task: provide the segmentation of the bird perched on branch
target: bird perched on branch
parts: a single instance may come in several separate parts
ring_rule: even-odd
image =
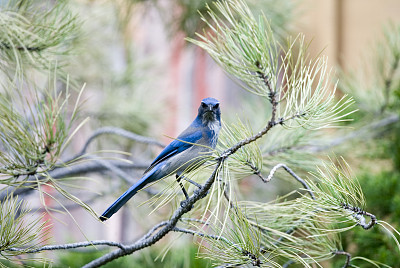
[[[219,101],[213,98],[204,98],[198,110],[198,114],[194,121],[173,141],[167,146],[163,150],[154,160],[144,173],[143,177],[123,194],[100,216],[100,220],[104,221],[108,219],[114,214],[131,198],[140,190],[149,183],[153,182],[175,173],[179,183],[183,172],[191,168],[196,168],[203,159],[205,154],[215,148],[221,126]],[[187,198],[188,196],[182,185],[181,186]]]

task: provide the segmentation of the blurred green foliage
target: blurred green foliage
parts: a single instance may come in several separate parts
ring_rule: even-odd
[[[398,122],[393,128],[389,137],[389,146],[387,147],[387,151],[388,155],[392,157],[394,167],[396,171],[400,171],[400,125]],[[400,101],[400,95],[398,98],[399,98]]]

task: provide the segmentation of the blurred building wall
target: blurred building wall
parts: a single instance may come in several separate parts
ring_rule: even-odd
[[[300,0],[299,5],[300,9],[298,19],[295,19],[295,30],[305,33],[307,40],[312,40],[311,49],[314,55],[324,48],[324,54],[328,55],[330,64],[333,66],[338,64],[346,70],[353,70],[362,64],[361,58],[365,55],[368,55],[369,50],[373,48],[377,40],[381,40],[383,28],[391,22],[396,23],[400,23],[400,0]]]

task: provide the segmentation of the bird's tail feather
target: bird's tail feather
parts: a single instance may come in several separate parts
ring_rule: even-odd
[[[147,181],[152,174],[153,173],[148,173],[140,179],[137,183],[132,186],[124,193],[110,206],[103,213],[100,217],[99,217],[101,221],[104,221],[108,219],[114,214],[129,200],[139,191],[146,185],[151,181]]]

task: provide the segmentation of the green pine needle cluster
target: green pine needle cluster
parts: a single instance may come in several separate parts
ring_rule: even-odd
[[[75,109],[69,114],[70,95],[67,86],[66,93],[58,92],[56,83],[49,81],[47,89],[39,89],[35,88],[31,89],[18,88],[9,82],[8,87],[3,89],[10,94],[0,94],[0,144],[2,148],[0,152],[0,171],[3,176],[2,182],[6,183],[17,182],[18,177],[33,175],[43,175],[54,166],[59,159],[61,152],[69,141],[71,133],[71,127],[78,118],[78,106],[80,102],[79,96],[75,105]],[[28,95],[32,99],[26,99]]]
[[[11,195],[4,200],[0,202],[0,259],[7,260],[14,256],[18,256],[27,252],[39,245],[40,242],[43,242],[48,230],[45,226],[46,223],[42,221],[41,217],[34,216],[22,201],[18,201],[18,198]],[[0,266],[2,266],[1,262]]]

